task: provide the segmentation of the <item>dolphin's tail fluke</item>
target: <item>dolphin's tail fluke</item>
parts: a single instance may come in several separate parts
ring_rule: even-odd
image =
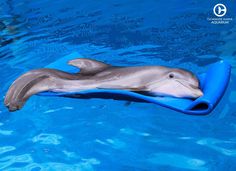
[[[46,71],[38,70],[34,70],[24,74],[15,80],[10,87],[5,97],[4,102],[5,106],[8,107],[9,111],[15,111],[21,109],[27,100],[29,98],[33,95],[38,93],[41,92],[49,90],[54,87],[53,86],[54,82],[49,80],[49,76]]]

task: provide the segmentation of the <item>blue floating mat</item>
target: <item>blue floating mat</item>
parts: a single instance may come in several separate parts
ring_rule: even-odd
[[[140,101],[144,102],[148,102],[160,105],[186,114],[199,115],[205,115],[210,113],[221,99],[226,89],[229,82],[231,70],[230,66],[227,62],[221,61],[210,65],[208,69],[205,73],[199,74],[198,77],[200,81],[201,90],[203,91],[204,95],[194,100],[182,98],[164,97],[155,97],[141,94],[125,90],[103,89],[94,89],[83,91],[76,92],[72,93],[66,93],[46,92],[40,93],[37,95],[46,96],[63,96],[83,98],[110,98],[120,100]],[[73,73],[79,72],[78,68],[71,66],[67,64],[68,61],[76,58],[83,57],[77,53],[73,53],[52,63],[44,68],[49,68],[62,70],[66,72]]]

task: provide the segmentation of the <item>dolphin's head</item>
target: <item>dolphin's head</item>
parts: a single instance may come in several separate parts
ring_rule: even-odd
[[[167,96],[179,97],[184,98],[191,98],[195,99],[203,95],[203,93],[199,87],[199,81],[195,75],[189,71],[183,69],[179,69],[175,68],[176,69],[168,69],[163,75],[163,77],[160,81],[156,86],[153,86],[153,90],[154,94],[155,92],[160,95]]]

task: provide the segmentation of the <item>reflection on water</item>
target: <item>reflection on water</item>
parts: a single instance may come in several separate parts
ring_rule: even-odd
[[[178,154],[170,153],[157,153],[153,155],[148,160],[148,161],[155,164],[160,165],[170,166],[182,169],[199,170],[206,170],[208,169],[203,166],[206,164],[204,161],[197,159],[190,158],[186,156]]]
[[[228,141],[220,140],[212,138],[205,138],[207,139],[202,139],[197,141],[197,145],[198,144],[205,146],[206,146],[215,150],[218,152],[219,152],[225,155],[230,156],[236,157],[236,149],[234,149],[235,146],[236,146],[236,143],[233,141]],[[221,145],[229,145],[233,147],[234,148],[233,149],[232,149],[221,147]]]
[[[52,134],[40,134],[32,138],[32,142],[36,143],[38,142],[42,144],[49,144],[56,145],[60,144],[60,139],[62,139],[62,137],[58,135]]]

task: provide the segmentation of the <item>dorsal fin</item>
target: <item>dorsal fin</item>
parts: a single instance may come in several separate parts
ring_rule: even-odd
[[[106,64],[102,62],[90,59],[84,58],[77,58],[79,59],[75,59],[68,61],[68,64],[79,68],[80,70],[80,72],[79,73],[87,75],[91,74],[95,74],[102,71],[111,66],[111,65]]]

